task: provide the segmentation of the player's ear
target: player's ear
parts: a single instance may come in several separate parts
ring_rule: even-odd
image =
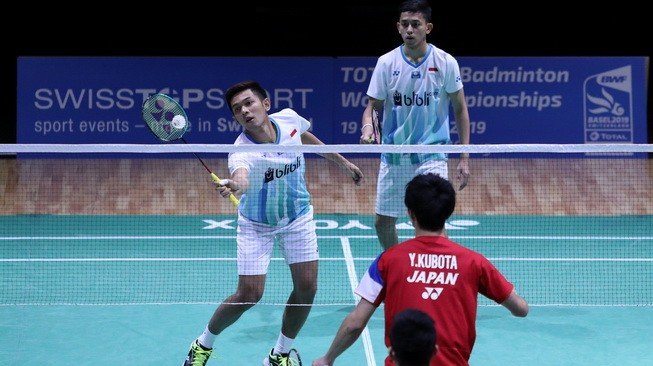
[[[266,112],[270,110],[271,106],[271,103],[269,98],[265,98],[263,101],[264,109],[265,107]]]
[[[413,213],[410,209],[407,208],[407,214],[409,218],[413,221],[416,221],[416,219]]]
[[[433,31],[434,27],[433,23],[427,23],[426,26],[426,33],[427,35],[431,33]]]

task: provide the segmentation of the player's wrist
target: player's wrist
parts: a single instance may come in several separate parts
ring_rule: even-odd
[[[362,134],[360,138],[360,143],[364,144],[368,144],[372,143],[374,139],[373,138],[372,134]]]

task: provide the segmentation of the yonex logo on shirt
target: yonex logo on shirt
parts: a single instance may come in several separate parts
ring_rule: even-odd
[[[427,299],[429,299],[436,300],[442,292],[443,288],[438,287],[438,288],[429,287],[425,287],[425,291],[422,294],[422,298],[426,300]]]

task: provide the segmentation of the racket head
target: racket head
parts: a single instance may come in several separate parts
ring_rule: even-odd
[[[381,128],[380,126],[378,117],[379,113],[376,109],[372,108],[372,120],[373,134],[372,139],[373,137],[374,144],[381,144]]]
[[[188,117],[184,109],[172,98],[165,94],[158,93],[152,95],[143,103],[142,112],[143,119],[152,133],[161,140],[166,141],[172,141],[182,138],[189,126],[189,122]]]
[[[292,348],[289,352],[288,356],[289,360],[289,365],[296,366],[302,366],[302,362],[299,353],[296,349]]]

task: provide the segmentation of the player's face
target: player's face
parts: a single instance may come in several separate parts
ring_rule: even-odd
[[[253,128],[261,126],[267,120],[267,112],[270,107],[270,101],[266,98],[262,100],[254,93],[249,89],[248,89],[235,95],[232,99],[231,104],[231,108],[235,118],[244,128],[250,130]]]
[[[401,13],[399,21],[397,23],[397,28],[406,46],[411,47],[415,47],[426,41],[426,37],[431,31],[433,27],[432,23],[427,23],[422,13],[406,12]]]

